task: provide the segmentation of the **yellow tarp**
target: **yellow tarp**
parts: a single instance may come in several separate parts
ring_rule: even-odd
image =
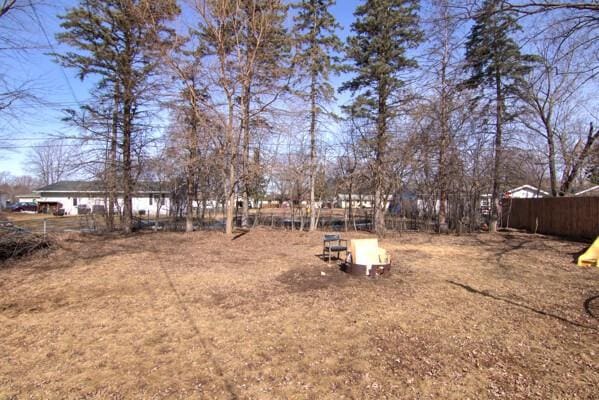
[[[597,237],[593,244],[589,247],[587,251],[581,255],[578,259],[578,266],[595,266],[599,267],[599,237]]]

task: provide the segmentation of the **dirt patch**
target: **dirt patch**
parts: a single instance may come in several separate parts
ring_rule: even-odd
[[[281,274],[277,277],[277,281],[285,285],[291,293],[299,293],[308,292],[316,290],[332,290],[359,285],[360,280],[342,272],[339,268],[335,269],[329,267],[323,266],[320,271],[314,268],[308,269],[296,269],[290,270]]]
[[[317,257],[322,250],[322,235],[259,228],[232,240],[219,233],[157,233],[107,238],[70,235],[43,258],[35,256],[12,262],[0,271],[0,398],[190,398],[233,399],[302,398],[308,399],[461,398],[595,398],[599,380],[599,269],[576,267],[571,258],[587,244],[516,233],[457,236],[406,234],[381,240],[393,258],[392,275],[377,281],[350,276]],[[345,235],[349,238],[368,236],[362,233]]]

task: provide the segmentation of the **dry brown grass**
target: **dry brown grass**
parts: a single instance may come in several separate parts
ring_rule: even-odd
[[[220,233],[161,233],[102,239],[73,235],[63,240],[60,248],[45,256],[20,260],[0,270],[0,398],[156,398],[259,399],[422,398],[597,398],[599,373],[599,269],[582,269],[573,264],[574,258],[586,245],[525,234],[504,234],[457,237],[415,234],[383,240],[393,257],[393,276],[377,281],[351,277],[317,258],[321,235],[257,229],[232,241]]]

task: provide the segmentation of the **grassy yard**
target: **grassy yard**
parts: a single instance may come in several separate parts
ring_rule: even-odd
[[[321,234],[275,231],[260,228],[231,240],[219,233],[150,233],[113,239],[74,235],[65,238],[55,250],[0,266],[0,398],[117,398],[295,399],[498,398],[598,398],[599,374],[599,268],[579,268],[572,262],[586,244],[516,233],[446,236],[407,234],[381,241],[394,258],[391,277],[375,280],[349,276],[315,256],[321,251]]]

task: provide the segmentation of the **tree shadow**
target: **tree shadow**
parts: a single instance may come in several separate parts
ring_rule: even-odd
[[[163,261],[159,259],[160,266],[170,289],[174,295],[180,311],[181,316],[189,325],[204,350],[208,355],[214,369],[223,382],[224,387],[231,399],[235,400],[239,398],[232,383],[225,375],[220,363],[216,359],[212,351],[210,350],[208,341],[204,338],[190,310],[182,298],[179,292],[176,288],[167,269],[162,262]]]
[[[595,300],[599,300],[599,295],[595,295],[588,298],[584,301],[584,308],[587,313],[588,314],[592,317],[596,319],[599,319],[599,310],[594,312],[595,311],[591,310],[591,305]],[[595,307],[599,309],[599,304]]]
[[[490,250],[491,254],[489,257],[489,262],[495,263],[502,268],[507,269],[510,267],[503,262],[503,258],[513,252],[516,252],[524,248],[528,245],[534,243],[534,240],[527,240],[515,237],[509,234],[504,236],[504,240],[501,244],[495,243],[490,243],[483,240],[479,237],[474,238],[479,245]]]
[[[534,308],[525,304],[522,304],[512,300],[501,297],[491,294],[487,291],[482,291],[474,288],[468,285],[460,283],[450,280],[445,281],[450,284],[461,288],[471,293],[476,294],[499,301],[521,308],[522,308],[540,315],[552,318],[568,324],[582,328],[589,329],[597,331],[597,328],[590,326],[584,325],[555,314]],[[589,298],[588,300],[590,305]]]
[[[249,233],[250,231],[249,229],[243,230],[239,229],[241,230],[236,231],[238,232],[232,239],[233,241],[238,239]]]
[[[581,255],[585,253],[588,248],[589,247],[586,247],[576,252],[569,253],[572,257],[572,263],[577,265],[578,263],[578,259]]]

